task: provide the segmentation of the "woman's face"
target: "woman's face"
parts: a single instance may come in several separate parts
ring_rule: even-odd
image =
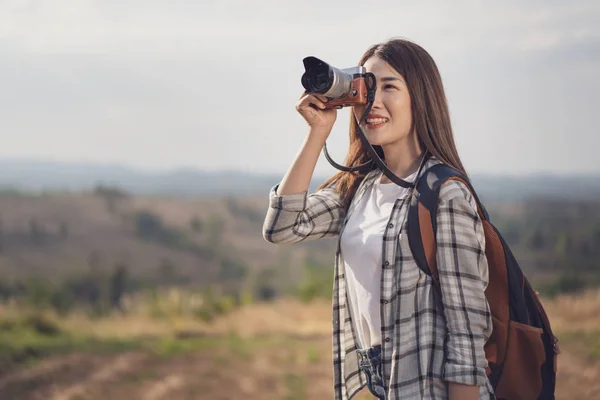
[[[372,145],[384,146],[406,140],[411,134],[412,117],[410,96],[403,76],[386,62],[377,56],[373,56],[366,61],[364,65],[366,71],[375,74],[377,85],[375,99],[371,110],[361,128]],[[358,121],[362,115],[365,106],[354,106],[354,117]]]

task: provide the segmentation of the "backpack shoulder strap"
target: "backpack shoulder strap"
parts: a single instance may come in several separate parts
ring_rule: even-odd
[[[409,245],[414,258],[419,268],[432,277],[435,286],[439,289],[439,282],[436,258],[436,240],[437,224],[436,219],[440,187],[449,180],[459,180],[465,184],[477,201],[480,217],[489,221],[489,217],[468,180],[458,171],[444,164],[436,164],[423,172],[417,183],[415,190],[411,199],[407,224]]]

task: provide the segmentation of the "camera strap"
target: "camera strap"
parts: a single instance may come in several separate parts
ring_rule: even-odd
[[[365,83],[367,90],[367,104],[358,124],[359,126],[357,134],[365,147],[371,160],[363,164],[357,166],[351,167],[344,166],[337,163],[331,158],[327,150],[326,143],[324,144],[323,149],[327,161],[334,167],[339,170],[346,172],[353,172],[357,171],[366,172],[372,168],[373,163],[393,182],[402,187],[406,188],[410,188],[414,187],[416,181],[420,175],[422,169],[426,162],[431,156],[430,152],[426,150],[420,163],[416,177],[413,182],[408,182],[395,175],[387,166],[377,153],[366,137],[360,126],[365,122],[366,118],[370,112],[375,99],[376,81],[374,74],[370,73],[365,73]]]

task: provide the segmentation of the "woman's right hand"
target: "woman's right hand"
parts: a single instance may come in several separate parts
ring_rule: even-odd
[[[304,92],[296,105],[296,109],[307,122],[312,132],[318,132],[327,138],[329,136],[337,117],[337,109],[333,108],[329,109],[325,109],[326,97],[321,95],[311,95]]]

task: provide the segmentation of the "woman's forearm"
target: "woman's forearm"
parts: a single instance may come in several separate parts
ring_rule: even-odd
[[[308,190],[321,150],[327,137],[327,133],[313,132],[311,131],[307,136],[299,152],[286,173],[277,191],[278,195],[294,194],[304,192]]]
[[[453,382],[449,382],[449,400],[478,400],[479,398],[480,387],[473,385],[466,385]]]

